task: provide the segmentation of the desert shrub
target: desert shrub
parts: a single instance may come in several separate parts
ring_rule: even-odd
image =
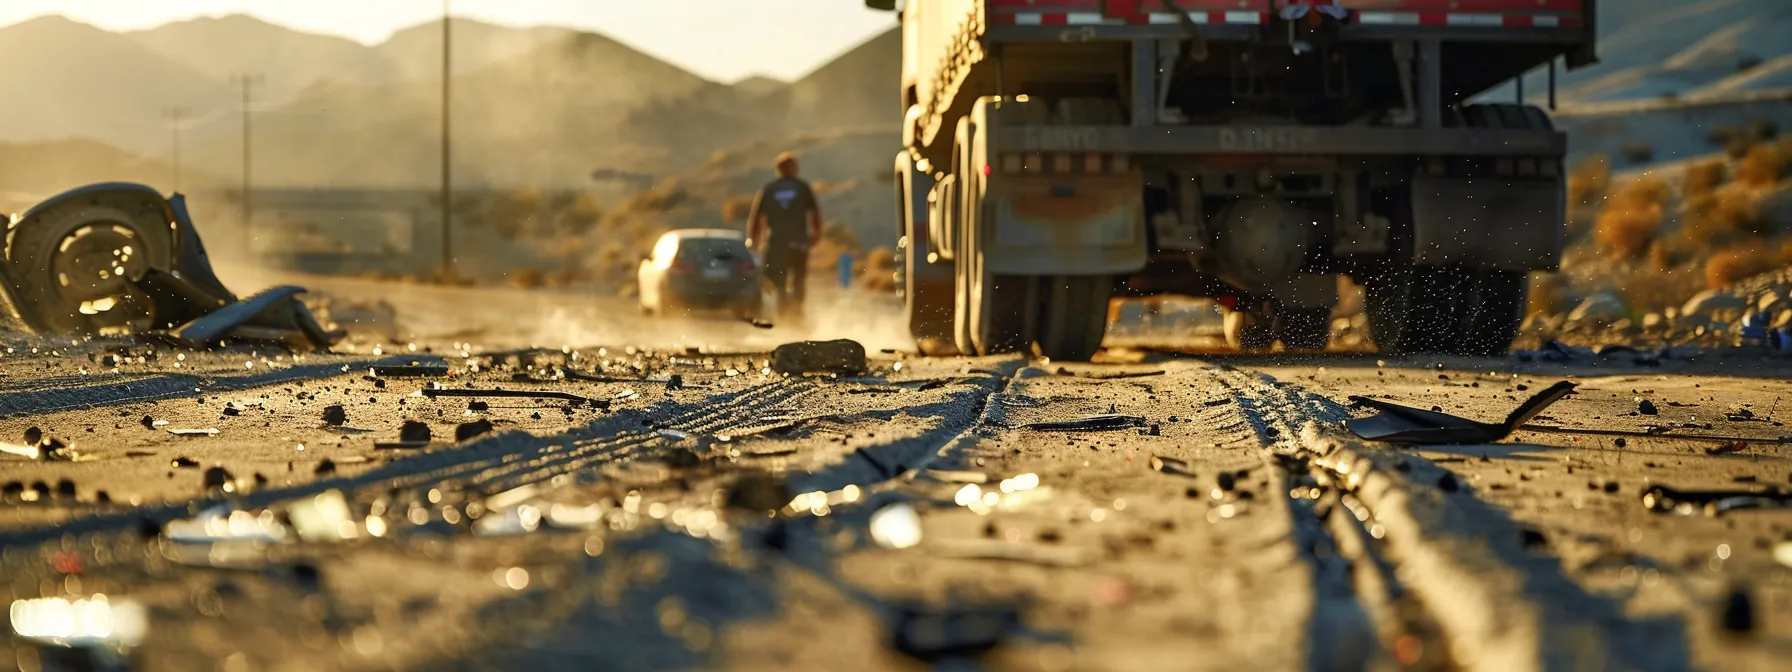
[[[1785,156],[1781,154],[1778,143],[1762,142],[1751,146],[1737,166],[1736,179],[1738,183],[1757,188],[1768,187],[1778,182],[1785,165]]]
[[[1684,182],[1684,194],[1686,199],[1691,199],[1709,194],[1718,187],[1722,185],[1727,178],[1727,171],[1725,163],[1716,159],[1694,163],[1686,168]]]
[[[860,247],[856,231],[838,222],[826,222],[823,226],[821,240],[833,243],[845,252],[856,252]]]
[[[1738,136],[1731,139],[1725,145],[1725,155],[1732,160],[1740,160],[1744,158],[1752,148],[1754,144],[1745,137]]]
[[[1772,270],[1775,266],[1773,255],[1765,246],[1765,241],[1757,239],[1749,243],[1745,243],[1726,248],[1713,255],[1707,262],[1705,278],[1708,288],[1719,289],[1728,287],[1740,280]]]
[[[1652,143],[1644,140],[1632,140],[1624,143],[1621,150],[1627,160],[1633,163],[1645,163],[1654,159],[1654,149]]]
[[[1722,147],[1726,147],[1734,140],[1742,136],[1742,130],[1733,125],[1719,125],[1712,128],[1708,133],[1707,138],[1711,144]]]
[[[1603,155],[1595,155],[1582,161],[1571,171],[1568,181],[1570,205],[1584,205],[1603,197],[1609,188],[1610,172],[1609,160]]]
[[[1526,316],[1562,314],[1568,312],[1573,306],[1569,304],[1565,295],[1566,278],[1560,274],[1550,273],[1532,273],[1529,278],[1530,289],[1527,297]]]
[[[1660,232],[1667,189],[1665,182],[1655,176],[1644,176],[1623,186],[1606,199],[1595,221],[1594,236],[1596,245],[1608,254],[1623,259],[1635,259],[1643,256]]]
[[[745,223],[750,215],[754,196],[742,194],[728,197],[721,206],[721,215],[724,221],[731,223]]]
[[[1757,141],[1771,140],[1777,137],[1779,133],[1779,127],[1776,120],[1769,118],[1760,118],[1750,123],[1748,137]]]
[[[1723,245],[1733,240],[1740,234],[1752,235],[1758,233],[1762,222],[1756,211],[1755,197],[1746,190],[1732,185],[1727,185],[1710,193],[1688,199],[1684,206],[1685,215],[1682,228],[1683,233],[1690,242],[1709,248]]]
[[[542,269],[530,266],[512,271],[508,275],[511,284],[516,287],[526,289],[534,289],[542,287],[546,282],[546,274]]]
[[[1673,235],[1661,238],[1651,246],[1649,254],[1652,267],[1662,272],[1672,271],[1694,262],[1708,249],[1706,245],[1690,236],[1685,228]]]

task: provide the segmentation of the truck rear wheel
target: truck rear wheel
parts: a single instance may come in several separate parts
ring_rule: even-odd
[[[1224,326],[1228,345],[1242,352],[1263,352],[1271,349],[1275,341],[1280,340],[1286,349],[1292,351],[1322,351],[1330,344],[1330,308],[1296,308],[1278,304],[1268,308],[1274,314],[1267,314],[1261,309],[1255,310],[1244,308],[1226,312]]]
[[[928,260],[926,189],[931,183],[931,177],[914,168],[913,160],[906,151],[896,156],[894,172],[903,259],[902,288],[906,323],[920,353],[930,356],[958,355],[953,333],[955,282],[952,264]]]
[[[1411,267],[1370,277],[1365,284],[1368,321],[1372,337],[1383,354],[1442,353],[1475,356],[1501,356],[1508,350],[1522,321],[1528,289],[1524,272],[1481,269]]]
[[[1036,343],[1038,354],[1049,359],[1064,361],[1088,361],[1099,351],[1107,329],[1107,307],[1112,294],[1112,279],[1106,276],[1052,276],[1040,279],[1045,283],[1041,292],[1044,305],[1038,320]]]
[[[1445,351],[1456,336],[1461,317],[1458,311],[1461,273],[1452,269],[1408,266],[1388,268],[1364,279],[1365,305],[1371,336],[1382,354],[1397,355]]]
[[[1527,274],[1521,271],[1483,270],[1475,273],[1473,286],[1474,292],[1469,298],[1468,319],[1465,325],[1466,332],[1460,340],[1456,354],[1486,357],[1503,356],[1510,348],[1517,335],[1523,320],[1528,296]]]

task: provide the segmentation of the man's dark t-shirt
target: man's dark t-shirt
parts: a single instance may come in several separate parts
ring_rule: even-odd
[[[749,228],[761,214],[766,217],[766,249],[783,248],[807,248],[810,244],[808,227],[809,213],[817,207],[816,198],[809,184],[799,178],[780,178],[768,184],[756,195],[749,217]]]

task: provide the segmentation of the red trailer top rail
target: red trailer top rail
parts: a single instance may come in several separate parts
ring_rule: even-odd
[[[1586,17],[1586,4],[1594,0],[1175,0],[1169,4],[1162,0],[986,0],[990,25],[1053,26],[1092,25],[1158,25],[1180,23],[1182,17],[1171,6],[1184,10],[1195,23],[1256,25],[1269,22],[1272,16],[1312,10],[1323,5],[1342,8],[1349,24],[1386,26],[1517,27],[1580,27]]]

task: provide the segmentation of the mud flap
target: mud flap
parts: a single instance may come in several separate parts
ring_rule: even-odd
[[[1566,236],[1564,183],[1559,180],[1521,182],[1484,179],[1418,177],[1413,180],[1414,262],[1425,267],[1455,265],[1517,271],[1557,271]]]

